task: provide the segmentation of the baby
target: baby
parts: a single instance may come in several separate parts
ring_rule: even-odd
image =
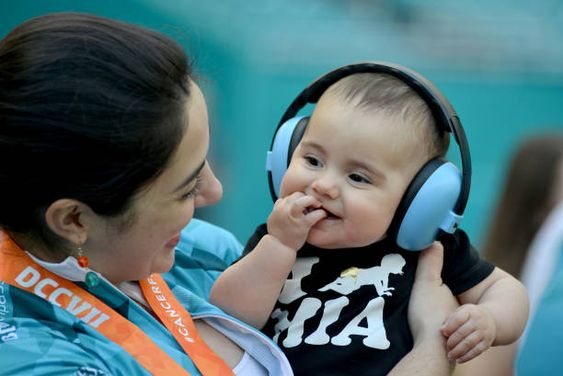
[[[337,80],[320,97],[301,140],[295,150],[280,187],[280,195],[265,225],[260,226],[248,242],[244,256],[223,273],[213,287],[210,299],[227,312],[259,328],[275,340],[288,356],[296,375],[323,374],[386,374],[413,346],[407,320],[407,309],[419,253],[403,250],[387,234],[402,196],[416,173],[429,160],[446,155],[450,137],[439,130],[425,101],[400,79],[381,73],[356,73]],[[492,346],[510,344],[521,335],[527,316],[527,298],[524,288],[515,278],[479,258],[464,231],[459,229],[440,238],[445,250],[442,278],[458,299],[461,306],[444,322],[442,329],[450,360],[461,363],[470,360]]]

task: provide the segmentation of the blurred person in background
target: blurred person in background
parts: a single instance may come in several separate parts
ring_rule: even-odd
[[[549,374],[556,369],[545,360],[551,359],[559,365],[558,356],[550,356],[550,352],[556,352],[563,347],[563,327],[559,318],[563,315],[563,282],[563,267],[561,253],[563,230],[563,132],[531,136],[523,140],[513,155],[483,247],[483,257],[521,280],[528,290],[530,301],[530,317],[527,330],[519,343],[492,349],[478,358],[456,368],[455,376],[476,375],[530,375]]]

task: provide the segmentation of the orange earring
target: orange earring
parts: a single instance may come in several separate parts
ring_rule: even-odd
[[[85,283],[88,289],[92,289],[96,287],[99,283],[99,276],[94,272],[90,271],[86,273],[85,279]],[[81,246],[80,245],[77,247],[78,255],[77,261],[80,267],[85,268],[89,267],[89,258],[84,254]]]
[[[80,267],[84,268],[88,267],[89,263],[89,258],[83,254],[83,251],[80,245],[79,244],[77,251],[78,249],[78,258],[77,260]]]

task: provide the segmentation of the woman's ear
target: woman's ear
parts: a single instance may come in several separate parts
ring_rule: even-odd
[[[80,245],[85,243],[88,236],[89,224],[86,218],[91,211],[88,205],[76,200],[70,199],[58,199],[51,204],[47,209],[45,213],[45,220],[48,227],[56,234],[74,244]]]

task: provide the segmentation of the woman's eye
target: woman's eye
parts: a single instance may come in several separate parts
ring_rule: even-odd
[[[319,167],[321,164],[319,160],[315,157],[311,156],[305,156],[304,158],[306,161],[308,165],[315,167]]]
[[[201,176],[198,175],[196,178],[196,182],[193,188],[188,191],[180,196],[180,201],[184,201],[185,200],[190,199],[196,196],[200,190],[201,186]]]
[[[367,178],[359,174],[354,173],[349,175],[350,180],[357,183],[364,183],[369,184],[370,182]]]

